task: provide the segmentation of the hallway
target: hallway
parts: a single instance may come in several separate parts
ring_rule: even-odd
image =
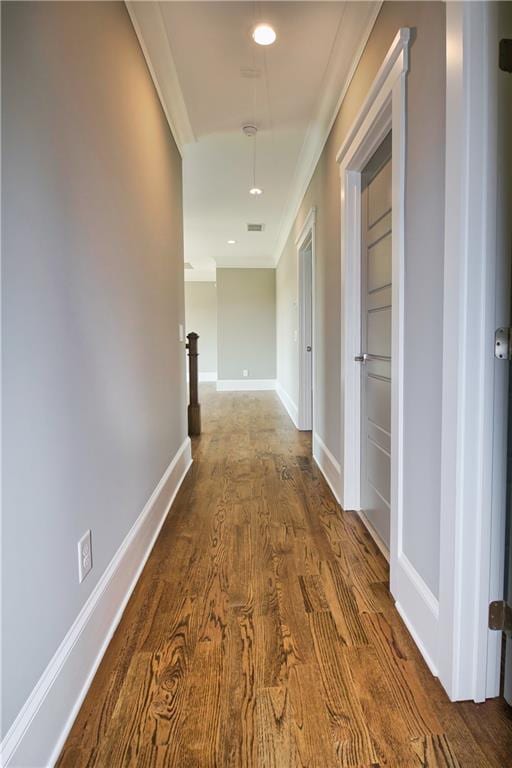
[[[512,750],[512,719],[501,699],[483,704],[450,704],[440,685],[429,672],[392,604],[387,588],[387,564],[354,513],[342,513],[310,455],[310,434],[296,431],[274,392],[216,393],[213,385],[202,385],[203,436],[194,442],[194,463],[182,487],[77,718],[58,763],[60,768],[188,766],[257,766],[263,768],[352,766],[356,768],[414,766],[506,767]]]

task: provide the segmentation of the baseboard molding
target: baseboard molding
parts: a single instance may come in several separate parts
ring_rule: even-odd
[[[397,560],[393,570],[392,579],[392,593],[400,595],[400,600],[395,603],[397,609],[419,650],[433,675],[438,677],[439,633],[439,602],[406,556],[402,553]]]
[[[379,534],[366,515],[363,510],[355,510],[370,535],[389,564],[390,560],[390,553],[389,549]]]
[[[0,745],[0,764],[6,768],[52,767],[57,759],[101,660],[111,639],[181,484],[192,462],[190,440],[187,436],[147,503],[89,597],[51,661]]]
[[[276,390],[276,381],[272,379],[266,380],[247,379],[235,380],[223,380],[217,379],[217,391],[247,391],[270,390]]]
[[[294,425],[298,428],[298,408],[286,391],[277,381],[276,390],[279,397],[281,401],[292,421]]]
[[[342,479],[341,466],[315,431],[313,434],[313,458],[322,472],[338,503],[341,504],[340,500],[341,496],[340,490],[342,486]]]

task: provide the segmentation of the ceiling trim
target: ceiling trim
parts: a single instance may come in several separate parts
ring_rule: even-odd
[[[333,125],[357,68],[381,8],[384,0],[378,0],[372,4],[368,20],[352,63],[334,108],[330,108],[337,89],[335,81],[335,67],[330,67],[330,77],[327,82],[315,118],[311,122],[298,159],[292,187],[293,191],[281,222],[278,238],[274,254],[274,265],[277,266],[305,195]]]
[[[159,2],[133,2],[129,0],[125,0],[126,6],[152,78],[171,131],[181,155],[184,145],[196,141],[188,113],[166,29]]]

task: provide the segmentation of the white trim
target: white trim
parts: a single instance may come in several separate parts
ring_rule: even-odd
[[[503,596],[503,583],[506,462],[507,367],[494,360],[492,353],[494,327],[509,324],[509,301],[508,250],[496,241],[501,216],[508,217],[507,201],[497,192],[497,172],[501,159],[498,153],[498,72],[496,53],[498,44],[497,3],[447,3],[447,37],[445,251],[443,330],[443,391],[440,556],[440,645],[444,650],[439,659],[440,679],[451,699],[480,701],[499,694],[499,679],[501,634],[487,629],[488,602]]]
[[[192,462],[190,440],[187,436],[144,508],[96,585],[64,639],[3,740],[0,748],[1,766],[53,766],[56,761],[104,654],[182,482]]]
[[[217,373],[216,371],[212,371],[210,372],[199,372],[198,375],[198,381],[201,382],[213,382],[217,381]]]
[[[383,0],[371,4],[368,9],[368,19],[358,47],[352,61],[350,69],[336,101],[334,108],[330,107],[333,101],[331,93],[334,87],[334,83],[324,86],[320,105],[314,120],[310,125],[298,160],[293,182],[290,188],[293,192],[281,223],[274,258],[274,266],[278,263],[287,241],[305,195],[316,168],[324,147],[357,68],[371,33],[381,9]]]
[[[394,595],[397,608],[427,664],[434,675],[438,676],[439,632],[439,604],[437,599],[404,553],[402,552],[399,558],[398,566],[395,565],[394,586],[395,590]]]
[[[344,326],[341,333],[344,374],[340,394],[343,405],[342,444],[343,470],[341,503],[344,509],[360,510],[361,476],[361,381],[360,364],[353,361],[361,350],[361,172],[388,133],[392,129],[392,314],[391,473],[390,536],[390,589],[418,643],[420,649],[431,669],[436,669],[438,650],[438,615],[432,594],[403,552],[403,441],[404,419],[404,302],[405,271],[404,252],[405,235],[406,81],[411,30],[403,27],[397,34],[382,64],[363,104],[337,155],[341,179],[341,262],[343,271],[341,305],[345,307]]]
[[[412,637],[421,654],[432,674],[436,677],[438,676],[437,667],[430,655],[430,654],[421,637],[418,633],[414,624],[409,619],[407,614],[400,603],[396,601],[395,606],[404,623]],[[431,621],[427,626],[431,626],[435,623]]]
[[[315,393],[316,389],[316,312],[315,289],[316,255],[316,207],[312,207],[305,220],[300,233],[295,242],[297,254],[297,279],[298,297],[297,295],[299,330],[298,337],[299,351],[299,387],[298,430],[314,430]],[[312,349],[311,353],[307,353],[305,347],[305,338],[306,334],[304,304],[306,297],[304,291],[304,264],[301,252],[304,245],[309,238],[311,239],[311,284],[309,288],[311,292],[311,341]],[[311,382],[309,378],[307,364],[307,354],[311,355]]]
[[[184,145],[196,141],[179,81],[179,77],[172,53],[160,3],[156,2],[133,2],[129,0],[124,1],[144,56],[165,115],[179,151],[183,154]]]
[[[277,384],[276,380],[262,380],[250,379],[235,380],[227,380],[217,379],[217,391],[247,391],[270,390],[276,390]]]
[[[298,428],[298,410],[297,406],[293,401],[289,395],[279,382],[277,382],[276,387],[276,391],[281,401],[294,425]]]
[[[389,564],[390,557],[389,549],[369,519],[366,515],[363,510],[355,510],[370,535],[381,552]]]
[[[315,227],[316,221],[316,206],[313,206],[309,211],[304,221],[300,231],[298,235],[295,239],[295,244],[297,252],[302,246],[310,233],[312,234]]]
[[[337,502],[340,503],[340,492],[342,476],[340,464],[320,438],[317,433],[313,432],[312,451],[313,458],[320,469],[334,496]]]

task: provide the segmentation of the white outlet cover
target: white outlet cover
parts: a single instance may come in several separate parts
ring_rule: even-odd
[[[184,341],[184,326],[183,324],[179,324],[179,341],[182,342]]]
[[[92,541],[91,532],[89,529],[78,542],[78,560],[79,584],[83,581],[92,568]]]
[[[243,369],[243,377],[248,377],[248,369]]]

